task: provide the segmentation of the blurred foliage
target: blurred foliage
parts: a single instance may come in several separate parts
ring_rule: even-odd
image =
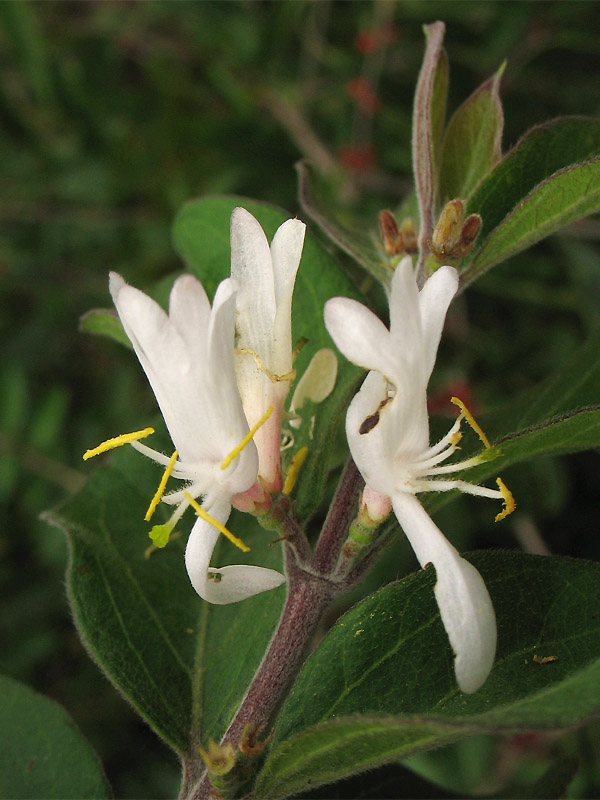
[[[450,112],[507,57],[501,89],[506,121],[504,151],[531,125],[564,113],[600,114],[600,82],[598,78],[600,4],[537,2],[303,2],[0,3],[0,126],[2,197],[0,201],[0,500],[0,587],[6,601],[0,611],[0,669],[64,704],[101,755],[117,797],[170,797],[177,789],[177,765],[90,663],[71,626],[63,589],[66,548],[59,532],[38,521],[38,514],[77,487],[85,476],[80,454],[94,443],[151,417],[155,406],[138,367],[121,347],[77,333],[78,318],[91,307],[108,305],[107,271],[114,268],[141,288],[181,267],[169,240],[172,220],[184,201],[207,193],[233,192],[280,204],[294,214],[297,210],[294,163],[301,155],[313,159],[322,171],[341,174],[339,201],[374,216],[381,207],[396,205],[411,185],[410,146],[412,98],[423,50],[422,24],[444,18],[451,67]],[[488,407],[546,375],[596,325],[600,296],[600,229],[596,220],[587,220],[486,275],[455,305],[432,387],[436,403],[461,384],[479,408]],[[446,527],[461,547],[520,546],[585,557],[600,557],[596,453],[516,467],[506,476],[522,511],[512,526],[494,529],[476,501],[464,499],[453,505]],[[498,740],[457,752],[429,754],[439,767],[418,765],[423,774],[440,776],[448,763],[469,764],[469,779],[452,791],[494,791],[501,781],[530,783],[556,755],[578,753],[583,764],[567,796],[600,796],[594,735],[583,731],[547,741]],[[402,574],[415,566],[404,543],[397,544],[398,560],[388,559],[377,577]]]

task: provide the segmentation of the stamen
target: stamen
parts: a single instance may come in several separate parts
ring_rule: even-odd
[[[271,371],[266,365],[258,353],[249,348],[239,348],[234,351],[236,355],[251,355],[260,371],[267,375],[270,381],[274,383],[286,381],[293,381],[296,376],[296,371],[293,369],[283,375],[279,375]]]
[[[147,437],[155,432],[153,428],[149,427],[142,430],[120,435],[105,441],[93,449],[88,449],[83,456],[83,461],[107,451],[135,441],[139,439]]]
[[[427,472],[432,475],[437,474],[447,474],[464,470],[477,466],[492,460],[501,455],[500,449],[495,447],[491,447],[483,451],[477,455],[459,462],[441,467],[432,466],[427,465]]]
[[[516,504],[510,491],[503,482],[501,478],[498,477],[496,481],[503,498],[504,506],[503,510],[495,516],[495,523],[503,519],[514,511],[516,507]]]
[[[428,448],[423,455],[424,456],[424,460],[436,455],[444,450],[449,445],[454,445],[453,439],[457,433],[460,433],[460,428],[463,418],[462,413],[456,420],[450,430],[445,435],[445,436],[434,445]]]
[[[235,545],[244,552],[249,552],[250,548],[244,544],[242,540],[238,538],[233,534],[221,523],[205,511],[199,503],[191,497],[191,496],[188,492],[184,492],[185,498],[194,509],[199,517],[208,522],[231,541]]]
[[[157,490],[151,501],[144,518],[146,522],[150,520],[160,501],[164,491],[168,480],[173,470],[179,452],[175,450],[169,461],[169,462],[160,482]]]
[[[291,461],[287,471],[282,492],[285,495],[289,495],[291,492],[296,482],[299,471],[308,453],[308,446],[304,446],[296,452]]]
[[[501,491],[460,480],[446,480],[433,479],[429,480],[418,480],[413,484],[418,492],[429,491],[439,491],[443,492],[450,491],[457,489],[464,493],[494,499],[502,499],[503,495]]]
[[[485,434],[463,402],[458,397],[452,397],[451,402],[460,408],[467,422],[479,437],[486,449],[491,449],[490,442]]]
[[[225,470],[230,464],[241,452],[252,439],[259,428],[266,422],[273,412],[273,406],[269,406],[268,410],[262,418],[252,427],[248,433],[242,440],[225,458],[221,464],[221,470]]]

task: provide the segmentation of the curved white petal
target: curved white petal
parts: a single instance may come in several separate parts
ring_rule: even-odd
[[[371,371],[367,375],[361,387],[349,405],[346,417],[346,434],[351,454],[366,483],[380,493],[391,495],[393,490],[392,457],[396,444],[387,434],[386,426],[382,424],[387,408],[379,412],[379,421],[372,428],[368,421],[376,422],[375,418],[381,403],[387,395],[386,381],[379,372]]]
[[[279,572],[265,568],[246,565],[232,565],[221,568],[209,567],[213,550],[220,534],[211,524],[198,517],[191,531],[185,551],[185,564],[193,587],[200,596],[208,602],[221,605],[241,601],[258,593],[275,588],[285,582],[285,577]],[[231,505],[228,499],[222,499],[206,510],[222,524],[227,522],[231,509]]]
[[[395,376],[389,374],[390,370],[394,371],[395,358],[390,348],[390,333],[381,320],[369,309],[359,302],[349,298],[335,297],[326,302],[324,310],[325,323],[330,335],[338,348],[347,359],[366,369],[375,370],[393,380]]]
[[[475,692],[485,681],[492,667],[496,648],[496,624],[494,611],[489,594],[479,573],[472,565],[460,556],[431,519],[415,496],[405,493],[396,493],[392,498],[394,511],[422,567],[431,562],[435,566],[437,579],[434,591],[442,620],[455,655],[455,671],[457,682],[461,690],[466,693]]]
[[[442,266],[428,279],[419,294],[419,303],[423,336],[423,364],[428,379],[433,369],[442,332],[448,308],[458,288],[458,272],[451,266]]]

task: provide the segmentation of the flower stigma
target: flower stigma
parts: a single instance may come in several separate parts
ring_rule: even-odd
[[[217,520],[205,511],[199,503],[186,491],[184,491],[184,497],[196,512],[198,516],[206,521],[224,535],[237,547],[244,552],[249,552],[250,548],[240,539],[232,533],[223,525]]]
[[[269,406],[266,412],[260,420],[255,424],[241,441],[225,458],[221,464],[221,470],[226,469],[231,463],[251,441],[258,430],[270,417],[273,411],[273,406]]]

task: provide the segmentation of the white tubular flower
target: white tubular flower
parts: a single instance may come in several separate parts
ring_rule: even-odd
[[[364,305],[348,298],[333,298],[325,306],[325,323],[336,345],[348,359],[370,371],[347,411],[346,430],[351,453],[366,483],[363,503],[373,502],[372,519],[379,519],[389,497],[397,518],[409,540],[421,566],[434,563],[437,577],[435,594],[444,626],[455,654],[455,671],[458,684],[463,692],[472,693],[482,685],[492,667],[496,645],[495,615],[488,592],[478,571],[459,555],[427,514],[415,496],[418,492],[459,490],[472,494],[504,500],[505,508],[495,517],[499,520],[515,508],[513,498],[499,478],[497,490],[447,478],[449,474],[462,470],[493,457],[494,452],[482,431],[462,403],[454,398],[462,413],[446,436],[437,444],[430,446],[426,391],[435,360],[447,309],[458,288],[458,277],[455,268],[443,266],[434,273],[419,293],[409,256],[399,263],[392,280],[390,294],[390,330]],[[482,454],[459,463],[444,464],[458,448],[461,420],[466,419],[482,439],[486,448]]]
[[[277,230],[270,247],[260,223],[244,208],[235,208],[231,220],[231,274],[239,287],[236,305],[236,354],[235,365],[239,389],[248,423],[252,428],[272,406],[273,412],[254,437],[259,456],[259,477],[268,492],[278,492],[282,485],[280,453],[281,422],[284,402],[294,375],[292,357],[291,310],[293,289],[302,251],[306,225],[297,219],[289,219]]]
[[[233,359],[235,284],[230,278],[219,284],[212,307],[200,282],[188,274],[177,279],[171,292],[168,316],[154,300],[128,284],[118,274],[110,273],[110,290],[121,321],[149,381],[176,449],[171,459],[137,441],[153,429],[116,438],[87,453],[84,458],[127,442],[167,469],[145,517],[149,519],[160,501],[176,507],[168,523],[154,527],[151,536],[157,546],[164,546],[175,525],[190,504],[199,516],[188,539],[185,560],[190,579],[198,594],[209,602],[221,604],[238,601],[281,584],[286,579],[277,571],[242,565],[215,569],[208,566],[220,530],[244,551],[249,549],[223,527],[230,514],[232,497],[251,488],[257,479],[258,457],[244,414],[236,383]],[[165,486],[170,475],[185,482],[184,488],[164,495]],[[202,507],[197,501],[198,496],[203,498]]]

